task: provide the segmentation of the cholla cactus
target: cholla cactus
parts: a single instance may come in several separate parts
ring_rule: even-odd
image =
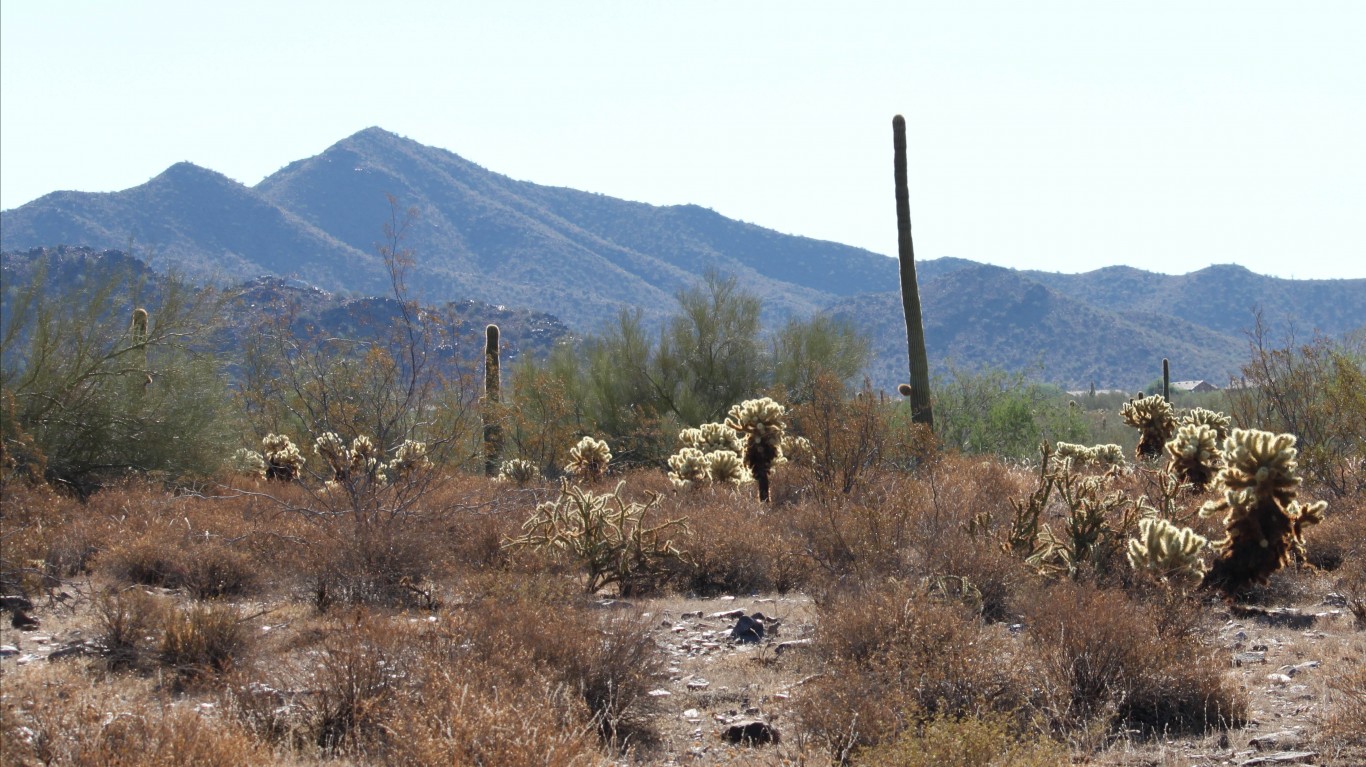
[[[1160,456],[1164,445],[1171,438],[1175,430],[1176,423],[1171,406],[1160,394],[1126,402],[1121,409],[1121,414],[1125,423],[1140,430],[1141,436],[1136,451],[1137,458]]]
[[[697,487],[700,483],[709,479],[708,462],[708,455],[700,449],[693,447],[685,447],[668,459],[669,471],[668,476],[672,484],[676,487],[682,489]]]
[[[532,462],[522,459],[513,459],[502,462],[498,476],[496,481],[515,484],[519,487],[523,487],[540,477],[539,469]]]
[[[1074,443],[1058,442],[1052,454],[1052,460],[1057,462],[1070,461],[1072,465],[1083,466],[1099,466],[1109,468],[1121,468],[1125,466],[1125,461],[1122,448],[1114,444],[1100,444],[1090,447]]]
[[[395,456],[386,467],[386,472],[392,481],[398,482],[409,478],[417,472],[428,470],[432,467],[432,463],[428,456],[428,446],[423,442],[411,440],[405,440],[395,452]]]
[[[1151,572],[1158,577],[1191,584],[1197,583],[1204,576],[1205,568],[1199,556],[1209,541],[1190,528],[1177,526],[1163,519],[1155,517],[1146,517],[1138,522],[1139,534],[1138,539],[1130,539],[1128,543],[1127,556],[1130,565],[1136,570]]]
[[[781,458],[781,445],[786,426],[784,419],[786,411],[783,406],[770,398],[765,397],[746,401],[731,408],[725,422],[726,426],[745,435],[744,464],[752,473],[758,485],[760,501],[769,501],[769,475],[773,466]]]
[[[1184,482],[1190,483],[1196,491],[1204,491],[1219,469],[1221,456],[1217,446],[1217,432],[1215,427],[1204,423],[1196,424],[1180,425],[1175,436],[1164,446],[1169,458],[1168,471],[1176,475]]]
[[[340,483],[367,478],[373,480],[382,478],[382,465],[380,461],[380,452],[368,436],[362,435],[356,437],[348,449],[340,436],[332,432],[326,432],[315,439],[314,452],[327,462],[334,475],[332,481]]]
[[[751,482],[754,478],[750,471],[746,469],[739,454],[729,450],[721,450],[707,455],[707,473],[710,480],[714,483],[725,483],[739,485]]]
[[[781,460],[789,461],[795,464],[810,464],[814,457],[814,451],[811,443],[806,437],[785,435],[781,441],[780,450]]]
[[[262,454],[266,465],[265,476],[266,480],[291,481],[298,479],[306,460],[299,450],[286,435],[268,434],[262,441]]]
[[[234,453],[230,462],[231,470],[236,473],[261,478],[266,477],[267,465],[265,459],[262,454],[247,448],[240,448]]]
[[[523,525],[524,535],[503,542],[505,548],[527,547],[536,549],[567,552],[587,568],[586,592],[593,593],[615,582],[621,595],[626,596],[639,588],[648,588],[655,580],[664,561],[684,557],[684,552],[665,535],[673,532],[688,534],[686,519],[672,519],[656,525],[648,525],[644,518],[659,502],[660,496],[651,493],[647,502],[628,501],[621,496],[624,481],[610,494],[597,494],[566,482],[557,500],[539,504],[534,515]]]
[[[740,434],[730,427],[723,423],[706,423],[699,427],[683,429],[679,434],[679,440],[686,447],[692,447],[708,454],[721,450],[728,450],[738,454],[743,451],[743,441]]]
[[[1257,430],[1235,429],[1225,441],[1223,448],[1225,464],[1215,479],[1225,492],[1222,499],[1206,503],[1199,513],[1206,518],[1225,511],[1226,537],[1215,545],[1219,554],[1201,585],[1232,593],[1251,583],[1260,582],[1289,562],[1294,553],[1303,554],[1303,529],[1321,521],[1327,504],[1321,501],[1305,506],[1296,501],[1300,482],[1294,436]]]
[[[1225,414],[1203,408],[1196,407],[1182,414],[1178,425],[1203,425],[1211,427],[1215,431],[1216,446],[1227,438],[1231,425],[1231,418]]]
[[[565,471],[580,477],[589,483],[598,481],[606,475],[612,456],[608,444],[604,441],[598,440],[590,436],[584,436],[575,447],[570,450],[570,463],[565,467]]]

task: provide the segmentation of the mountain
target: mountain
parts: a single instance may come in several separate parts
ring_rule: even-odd
[[[696,284],[709,269],[736,277],[744,289],[763,298],[766,326],[824,311],[847,314],[869,333],[878,352],[871,377],[886,389],[904,378],[904,335],[896,260],[858,248],[780,233],[730,219],[695,205],[657,206],[511,179],[448,152],[371,127],[284,168],[251,188],[189,163],[178,163],[141,186],[114,193],[57,192],[0,214],[0,249],[15,251],[60,244],[133,250],[159,270],[171,267],[224,286],[264,275],[296,279],[337,295],[389,295],[389,283],[381,254],[387,224],[399,228],[415,262],[407,279],[414,297],[431,306],[470,301],[552,315],[580,333],[595,333],[623,307],[637,307],[650,327],[672,315],[678,289]],[[953,257],[917,262],[931,360],[942,366],[1037,368],[1042,379],[1062,384],[1135,387],[1152,380],[1155,359],[1170,358],[1179,377],[1225,381],[1247,354],[1246,331],[1259,309],[1272,330],[1293,327],[1301,339],[1318,330],[1332,337],[1366,325],[1366,280],[1291,281],[1262,276],[1234,266],[1216,266],[1175,277],[1120,266],[1073,275],[1000,269]]]
[[[1240,265],[1215,265],[1182,275],[1157,274],[1128,267],[1108,267],[1081,274],[1062,274],[1033,271],[1020,273],[1064,294],[1110,310],[1141,313],[1151,317],[1170,316],[1242,338],[1245,331],[1253,325],[1259,311],[1271,330],[1280,333],[1293,325],[1297,335],[1307,336],[1315,330],[1334,337],[1361,328],[1366,314],[1366,280],[1288,280],[1259,275]]]
[[[921,280],[921,300],[927,351],[933,374],[945,374],[954,369],[969,371],[987,366],[1032,373],[1039,379],[1072,388],[1121,383],[1130,388],[1145,384],[1161,372],[1161,358],[1169,358],[1175,375],[1188,379],[1207,379],[1217,384],[1228,380],[1246,358],[1246,340],[1166,315],[1157,320],[1137,312],[1118,312],[1094,306],[1006,268],[963,262],[952,269],[929,269],[930,278]],[[905,329],[899,292],[884,292],[840,300],[828,311],[847,318],[873,342],[875,362],[869,376],[876,382],[905,380],[907,374]]]

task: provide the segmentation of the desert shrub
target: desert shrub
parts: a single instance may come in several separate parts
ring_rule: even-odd
[[[212,599],[226,597],[239,597],[254,593],[259,589],[260,583],[256,563],[249,554],[219,542],[209,542],[195,547],[189,557],[184,578],[185,590],[197,599]]]
[[[1008,458],[1027,459],[1033,454],[1041,440],[1079,442],[1089,435],[1089,424],[1079,407],[1072,407],[1066,394],[1055,387],[1029,382],[1023,373],[1010,374],[999,370],[972,372],[954,369],[947,379],[937,379],[933,387],[936,435],[945,448],[970,453],[988,453]]]
[[[180,683],[188,684],[225,674],[242,661],[249,649],[250,635],[237,609],[228,605],[216,604],[201,604],[170,611],[166,616],[159,651],[159,661],[174,671]]]
[[[870,767],[994,767],[1001,764],[1016,767],[1051,767],[1069,762],[1069,753],[1066,747],[1037,733],[1022,732],[1019,723],[1011,715],[988,713],[980,716],[938,716],[930,719],[913,730],[908,730],[895,740],[858,753],[853,760],[854,764]]]
[[[814,492],[826,497],[836,493],[850,493],[867,474],[880,468],[889,460],[894,441],[891,416],[895,403],[887,403],[867,385],[852,398],[845,398],[845,387],[840,379],[827,375],[817,377],[812,381],[805,401],[792,411],[794,431],[808,438],[812,454],[809,468],[810,486]]]
[[[667,562],[668,579],[677,588],[695,596],[773,592],[783,593],[804,587],[810,575],[811,561],[802,553],[798,539],[790,532],[790,521],[785,513],[763,512],[738,499],[732,491],[722,489],[714,492],[707,490],[686,497],[686,506],[680,498],[674,501],[679,516],[686,507],[689,527],[688,555]],[[669,514],[675,516],[674,507],[670,507]]]
[[[1366,757],[1366,665],[1359,656],[1356,663],[1329,682],[1329,698],[1332,704],[1322,722],[1322,729],[1316,739],[1319,745],[1327,751],[1343,757]]]
[[[1238,426],[1293,434],[1297,439],[1303,471],[1328,497],[1342,498],[1360,494],[1366,486],[1366,445],[1360,437],[1366,430],[1366,330],[1339,341],[1319,337],[1301,344],[1292,337],[1280,345],[1259,318],[1250,334],[1250,361],[1242,368],[1246,385],[1229,390],[1229,411]]]
[[[826,595],[822,608],[816,650],[825,667],[824,675],[803,686],[797,706],[802,723],[819,742],[824,742],[837,760],[844,761],[861,749],[889,743],[933,717],[956,717],[1017,710],[1029,696],[1027,681],[1017,677],[1004,634],[982,624],[973,613],[958,603],[928,595],[921,587],[894,583],[869,592]]]
[[[155,524],[142,530],[138,538],[121,540],[99,557],[99,567],[117,581],[127,584],[145,585],[175,589],[183,585],[188,574],[190,557],[184,546],[184,531],[167,524]]]
[[[165,605],[158,599],[137,588],[106,592],[96,597],[95,604],[96,643],[101,649],[105,664],[111,670],[140,668],[152,655],[154,634],[159,631],[164,621]]]
[[[1195,635],[1193,622],[1174,599],[1160,611],[1128,599],[1123,592],[1061,582],[1043,592],[1023,592],[1017,605],[1024,618],[1039,666],[1040,683],[1052,697],[1047,709],[1055,725],[1063,729],[1081,728],[1096,720],[1109,727],[1135,729],[1147,734],[1176,735],[1230,726],[1244,720],[1248,701],[1223,678],[1223,666]]]
[[[235,767],[275,763],[273,757],[237,721],[181,705],[150,686],[150,682],[130,688],[127,680],[93,681],[58,664],[34,678],[6,680],[6,695],[0,701],[0,753],[7,764],[57,764],[84,767],[124,766],[173,767],[181,765],[203,765],[207,767]]]

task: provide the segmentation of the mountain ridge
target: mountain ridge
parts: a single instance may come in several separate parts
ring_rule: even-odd
[[[512,179],[452,153],[373,127],[352,134],[312,157],[294,161],[250,187],[192,163],[176,163],[145,183],[117,193],[56,192],[0,214],[0,249],[13,251],[59,244],[141,249],[153,264],[226,285],[270,273],[348,295],[384,295],[389,289],[378,248],[386,244],[384,224],[407,225],[400,246],[416,254],[409,280],[416,298],[432,304],[469,300],[550,313],[581,333],[598,331],[624,308],[639,310],[647,326],[657,328],[676,308],[674,296],[710,270],[727,274],[764,301],[766,327],[825,311],[846,314],[874,340],[874,383],[891,389],[906,356],[896,260],[859,248],[776,232],[693,205],[656,206],[568,188]],[[1133,385],[1151,380],[1151,355],[1181,358],[1182,377],[1226,380],[1246,352],[1245,332],[1262,314],[1267,325],[1338,335],[1366,325],[1366,280],[1293,281],[1257,275],[1241,267],[1215,266],[1182,275],[1160,275],[1132,267],[1109,267],[1076,275],[1013,270],[947,257],[916,262],[932,357],[967,367],[1041,365],[1045,380],[1063,384]]]

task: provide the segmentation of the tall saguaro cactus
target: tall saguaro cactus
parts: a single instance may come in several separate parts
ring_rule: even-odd
[[[898,234],[898,250],[901,290],[906,324],[909,356],[909,385],[901,388],[902,393],[910,397],[913,423],[934,426],[930,399],[929,374],[911,232],[907,171],[905,121],[904,116],[896,115],[893,120],[895,193]]]
[[[501,394],[499,345],[500,333],[497,325],[489,324],[486,329],[485,366],[485,401],[483,411],[483,437],[485,453],[485,471],[487,476],[494,477],[498,475],[501,463],[502,435],[498,411]]]

